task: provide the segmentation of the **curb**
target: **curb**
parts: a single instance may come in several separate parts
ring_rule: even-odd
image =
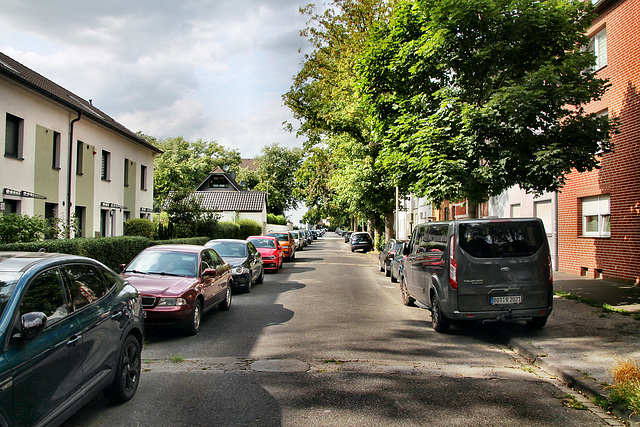
[[[594,379],[588,378],[581,372],[577,370],[552,361],[552,357],[540,352],[540,351],[528,342],[502,335],[502,342],[518,354],[523,357],[529,360],[532,364],[554,376],[571,388],[586,395],[591,399],[597,398],[602,399],[609,400],[609,394],[608,390]],[[621,406],[612,404],[610,412],[625,422],[632,426],[640,426],[640,419],[630,410]]]

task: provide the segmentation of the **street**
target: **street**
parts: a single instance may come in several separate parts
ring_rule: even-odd
[[[129,403],[112,407],[100,394],[65,422],[64,426],[238,425],[281,426],[324,425],[550,425],[605,425],[602,419],[592,412],[570,408],[566,392],[533,370],[494,337],[492,326],[455,327],[448,335],[433,332],[428,311],[401,305],[399,287],[378,271],[377,262],[372,256],[358,252],[352,254],[339,236],[329,233],[301,251],[279,273],[266,275],[264,284],[255,286],[250,294],[236,294],[229,312],[212,311],[204,316],[199,334],[193,337],[183,336],[180,331],[148,330],[143,351],[143,371],[138,392]]]

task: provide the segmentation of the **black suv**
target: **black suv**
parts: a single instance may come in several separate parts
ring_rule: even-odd
[[[350,243],[350,247],[352,252],[359,249],[363,250],[365,253],[373,249],[373,244],[371,236],[366,232],[357,232],[352,234],[349,241]]]

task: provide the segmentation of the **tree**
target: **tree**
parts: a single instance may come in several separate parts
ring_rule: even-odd
[[[267,192],[268,197],[267,204],[269,213],[280,215],[284,214],[284,210],[296,209],[298,205],[298,200],[294,194],[295,179],[294,175],[300,166],[302,159],[302,150],[299,148],[289,148],[280,146],[277,142],[271,145],[263,147],[260,156],[256,157],[258,183],[252,186],[247,185],[248,189]],[[248,178],[253,175],[247,174]]]
[[[602,97],[607,82],[597,78],[593,69],[594,57],[580,48],[587,43],[585,33],[593,18],[592,6],[581,0],[401,0],[396,3],[389,21],[381,23],[370,39],[359,70],[375,138],[382,148],[378,163],[401,187],[427,197],[433,202],[467,199],[471,202],[481,202],[516,184],[533,194],[562,188],[565,175],[573,169],[584,171],[598,167],[597,153],[611,149],[609,136],[616,126],[605,117],[585,113],[584,104]]]
[[[157,156],[154,161],[154,203],[159,206],[163,205],[170,191],[183,190],[192,191],[217,167],[229,166],[231,170],[237,170],[241,160],[238,150],[227,150],[215,141],[204,141],[200,139],[194,142],[188,141],[181,137],[169,138],[159,141],[152,137],[140,135],[161,149],[163,153]]]
[[[317,206],[315,214],[346,213],[351,216],[363,216],[378,224],[380,217],[392,216],[388,195],[393,193],[390,182],[376,166],[375,158],[380,150],[372,146],[371,129],[367,121],[367,112],[363,107],[359,90],[356,66],[366,44],[370,29],[377,20],[384,19],[389,10],[389,3],[375,0],[333,0],[323,14],[317,14],[312,6],[302,9],[302,13],[309,15],[308,27],[300,33],[314,45],[314,51],[306,56],[301,70],[295,77],[291,90],[282,97],[301,124],[297,134],[307,136],[306,148],[308,155],[301,171],[297,176],[299,190],[309,206]]]

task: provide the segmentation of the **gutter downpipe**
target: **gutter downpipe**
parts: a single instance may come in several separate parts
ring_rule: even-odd
[[[71,196],[72,174],[73,145],[74,124],[80,120],[82,115],[82,111],[77,111],[78,116],[70,122],[69,129],[69,143],[68,166],[67,188],[66,207],[66,238],[70,238],[71,210]]]

